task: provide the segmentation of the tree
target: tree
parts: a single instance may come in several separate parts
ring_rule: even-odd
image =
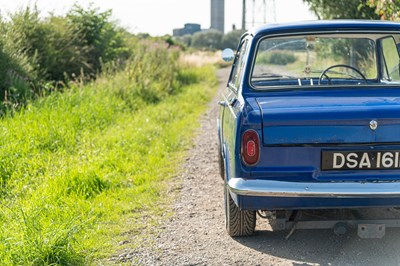
[[[74,75],[78,76],[82,71],[87,69],[89,65],[89,54],[90,48],[83,41],[81,36],[77,33],[70,30],[68,22],[66,18],[53,15],[45,20],[44,24],[47,29],[46,40],[44,49],[45,49],[44,53],[40,54],[41,62],[41,66],[47,73],[46,79],[57,81],[64,81]]]
[[[236,49],[237,47],[241,36],[244,34],[245,30],[234,30],[224,35],[222,40],[222,44],[223,48],[227,48]]]
[[[3,36],[7,36],[6,41],[13,46],[16,53],[25,55],[29,59],[29,63],[38,74],[44,75],[44,74],[40,66],[42,65],[42,61],[41,55],[45,53],[46,49],[45,48],[47,41],[46,37],[47,33],[45,26],[40,20],[40,13],[35,5],[33,8],[29,7],[21,8],[14,14],[10,14],[10,18],[3,27]]]
[[[198,32],[193,35],[192,42],[192,46],[198,48],[220,49],[222,48],[222,43],[223,33],[217,30],[212,29],[210,30]]]
[[[183,36],[175,37],[176,41],[182,44],[187,47],[190,47],[192,44],[192,35],[187,34]]]
[[[302,0],[310,6],[310,10],[315,13],[318,19],[380,19],[379,15],[375,11],[375,9],[367,4],[371,0],[334,0],[336,1],[328,0]],[[389,2],[390,0],[386,1]]]
[[[400,19],[400,0],[369,0],[368,4],[371,8],[375,8],[376,13],[382,20],[386,20],[399,21]]]
[[[102,63],[106,63],[114,60],[121,56],[125,53],[123,35],[124,31],[118,28],[116,24],[110,20],[112,14],[111,10],[100,12],[98,8],[93,8],[91,4],[87,10],[78,5],[74,5],[67,15],[67,18],[69,29],[72,33],[81,37],[76,45],[81,46],[85,46],[87,49],[87,54],[88,64],[86,69],[84,69],[85,73],[88,74],[94,75],[101,70]]]

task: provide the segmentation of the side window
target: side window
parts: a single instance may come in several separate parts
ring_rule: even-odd
[[[400,71],[399,67],[400,59],[399,54],[395,40],[391,37],[387,37],[381,40],[382,58],[381,63],[382,61],[382,67],[383,79],[389,81],[391,81],[400,82]]]
[[[236,89],[238,89],[243,73],[243,69],[245,62],[245,57],[248,44],[248,40],[245,40],[242,44],[237,53],[235,61],[233,70],[232,71],[231,79],[229,83],[232,86]]]

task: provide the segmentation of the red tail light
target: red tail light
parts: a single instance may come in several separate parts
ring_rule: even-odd
[[[260,152],[260,144],[258,135],[256,131],[252,130],[247,130],[243,135],[242,137],[241,150],[242,159],[245,164],[250,166],[254,165],[259,162]]]

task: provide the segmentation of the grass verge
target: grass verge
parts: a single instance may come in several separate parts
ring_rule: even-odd
[[[117,244],[125,233],[138,234],[147,226],[151,226],[144,217],[162,212],[163,201],[167,200],[163,181],[173,176],[184,152],[189,146],[199,115],[203,112],[215,89],[216,81],[214,70],[208,66],[182,72],[186,84],[176,93],[161,100],[156,104],[135,103],[120,89],[129,86],[129,79],[120,74],[112,78],[101,78],[93,84],[85,87],[77,87],[63,94],[54,94],[32,104],[13,117],[6,117],[0,121],[0,265],[87,265],[112,254],[119,248]],[[192,85],[190,80],[198,80]]]

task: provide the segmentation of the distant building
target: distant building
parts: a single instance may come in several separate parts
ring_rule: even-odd
[[[184,28],[173,29],[173,36],[177,37],[187,35],[191,35],[197,32],[201,31],[201,27],[200,24],[190,23],[186,23],[184,26]]]
[[[211,0],[211,29],[215,29],[221,31],[223,34],[224,32],[224,19],[225,21],[224,12],[224,0]]]

